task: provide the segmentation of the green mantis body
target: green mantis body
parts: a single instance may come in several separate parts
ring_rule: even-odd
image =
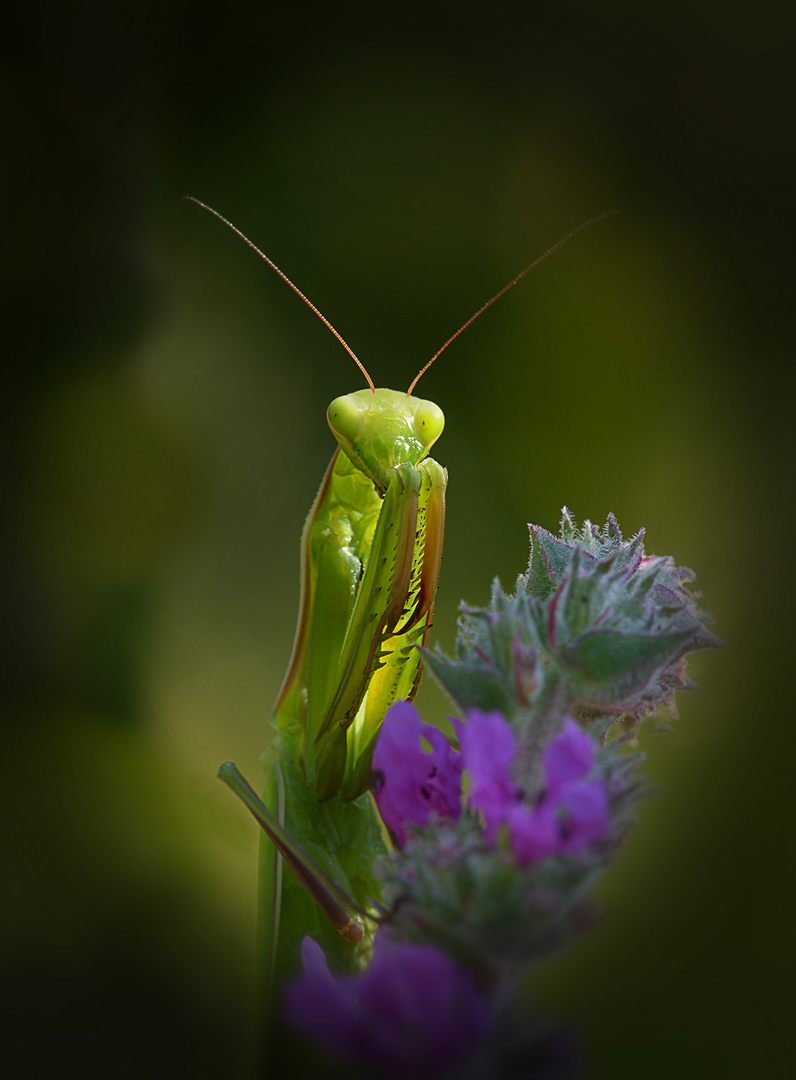
[[[301,601],[292,657],[272,715],[279,737],[266,755],[266,803],[286,828],[361,905],[378,892],[370,873],[372,855],[382,844],[374,807],[367,791],[373,749],[384,714],[394,701],[413,697],[420,677],[420,655],[416,647],[428,634],[439,573],[444,528],[446,471],[427,454],[445,424],[441,410],[434,404],[401,392],[364,390],[336,399],[328,409],[328,421],[338,443],[306,522],[301,539]],[[295,941],[291,942],[292,908],[302,910],[301,927],[318,915],[307,902],[304,883],[280,877],[280,856],[264,837],[261,866],[263,936],[272,941],[280,938],[280,953],[295,954]],[[342,951],[322,917],[315,928],[335,954]],[[288,956],[277,971],[291,969]]]
[[[346,801],[365,791],[376,736],[386,710],[393,701],[413,696],[419,676],[419,655],[414,645],[427,635],[440,568],[445,510],[446,471],[426,456],[445,424],[441,410],[434,403],[385,389],[360,391],[337,399],[329,406],[328,419],[338,444],[305,525],[301,543],[302,596],[292,659],[273,711],[278,729],[285,731],[300,723],[306,779],[320,801],[340,793]]]
[[[190,197],[232,229],[272,267],[327,325],[363,371],[370,388],[334,399],[326,416],[338,444],[303,529],[301,544],[301,599],[292,656],[271,717],[277,733],[264,754],[263,800],[260,804],[230,762],[220,772],[261,823],[259,964],[267,997],[274,981],[296,971],[301,938],[309,932],[323,945],[331,965],[345,970],[358,962],[353,946],[364,934],[336,908],[318,877],[317,870],[362,912],[380,892],[373,874],[374,856],[385,849],[380,822],[369,789],[373,747],[386,712],[392,702],[415,695],[422,665],[417,647],[428,636],[440,569],[445,515],[446,470],[426,455],[444,428],[443,412],[432,403],[413,396],[410,391],[376,390],[365,368],[330,323],[270,259],[217,211]]]

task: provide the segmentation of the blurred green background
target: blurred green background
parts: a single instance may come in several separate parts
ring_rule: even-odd
[[[290,651],[298,596],[298,535],[333,446],[324,416],[329,399],[363,384],[348,357],[318,321],[238,239],[181,195],[197,195],[234,221],[302,287],[367,363],[377,384],[401,389],[454,329],[531,259],[595,212],[619,210],[552,257],[457,340],[419,385],[445,411],[448,426],[434,454],[450,471],[448,530],[434,636],[452,648],[457,601],[484,602],[493,574],[509,584],[526,563],[528,521],[556,529],[561,505],[599,522],[613,509],[627,534],[646,525],[648,549],[693,567],[727,650],[697,654],[690,671],[703,690],[682,697],[675,735],[643,737],[657,793],[600,891],[605,922],[533,981],[537,1007],[577,1025],[593,1077],[793,1074],[794,737],[783,685],[793,643],[789,579],[793,314],[793,40],[786,6],[776,3],[493,3],[157,3],[11,3],[2,14],[3,190],[3,608],[2,949],[8,1031],[3,1050],[23,1077],[77,1069],[86,1077],[246,1077],[255,892],[255,828],[214,775],[228,757],[255,779],[269,711]],[[446,702],[427,684],[419,700],[430,720],[444,717]]]

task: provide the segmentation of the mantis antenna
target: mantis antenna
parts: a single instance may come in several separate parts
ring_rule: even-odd
[[[545,252],[524,269],[481,307],[454,333],[420,370],[410,385],[406,396],[410,396],[420,378],[428,369],[442,352],[477,318],[490,306],[523,278],[528,273],[552,254],[585,229],[601,220],[618,212],[614,210],[610,210],[601,213],[582,223],[554,244]]]
[[[306,296],[268,256],[260,249],[240,230],[216,210],[192,196],[183,196],[186,200],[191,201],[217,218],[235,233],[263,259],[312,310],[327,327],[343,346],[363,373],[371,390],[375,395],[375,387],[369,373],[354,352],[330,322]]]

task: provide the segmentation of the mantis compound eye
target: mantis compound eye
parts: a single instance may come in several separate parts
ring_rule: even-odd
[[[419,441],[428,449],[433,445],[442,433],[445,421],[443,412],[437,405],[432,402],[420,399],[414,411],[414,425],[415,433]]]
[[[330,428],[337,439],[350,445],[355,442],[361,430],[363,421],[361,408],[352,395],[344,395],[335,399],[330,405],[327,411],[327,418]]]

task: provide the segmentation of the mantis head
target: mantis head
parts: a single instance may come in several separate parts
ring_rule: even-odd
[[[336,398],[327,411],[328,423],[341,448],[355,466],[371,478],[381,491],[387,488],[391,468],[406,461],[416,465],[425,458],[444,429],[444,414],[434,402],[387,389],[363,390]]]

